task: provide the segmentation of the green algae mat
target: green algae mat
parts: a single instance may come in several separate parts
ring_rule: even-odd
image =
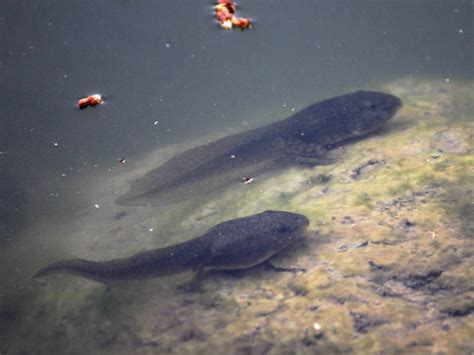
[[[5,324],[2,353],[55,353],[60,349],[66,353],[141,354],[173,353],[180,354],[258,354],[409,353],[468,354],[474,351],[474,162],[474,90],[473,84],[403,79],[379,88],[400,97],[405,104],[395,118],[378,134],[345,147],[329,163],[311,168],[297,168],[247,184],[241,184],[199,206],[189,204],[160,211],[159,216],[149,213],[141,222],[165,237],[161,243],[170,244],[192,237],[222,221],[271,209],[292,211],[306,215],[311,222],[304,242],[272,259],[273,265],[289,268],[304,268],[306,272],[277,272],[265,266],[234,272],[213,272],[208,274],[197,288],[186,287],[193,274],[109,287],[70,277],[61,277],[4,301],[1,316]]]

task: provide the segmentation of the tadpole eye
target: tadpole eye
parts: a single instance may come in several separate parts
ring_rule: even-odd
[[[376,106],[372,101],[368,100],[363,100],[361,104],[363,108],[367,108],[374,109]]]
[[[290,228],[288,226],[284,225],[279,225],[281,226],[277,226],[275,229],[276,232],[283,233],[290,231]]]

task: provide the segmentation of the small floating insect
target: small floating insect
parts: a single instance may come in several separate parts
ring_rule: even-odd
[[[254,178],[247,176],[245,177],[241,177],[241,179],[240,179],[243,184],[249,184],[254,182]]]
[[[77,104],[78,106],[81,110],[91,106],[93,107],[103,103],[104,102],[104,98],[99,94],[94,94],[83,98],[79,99]]]

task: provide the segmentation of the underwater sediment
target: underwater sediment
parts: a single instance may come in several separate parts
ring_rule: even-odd
[[[198,291],[181,287],[194,277],[189,273],[158,280],[107,287],[88,281],[63,277],[2,295],[0,315],[1,330],[0,353],[56,353],[58,348],[68,353],[206,353],[211,349],[217,353],[281,354],[286,353],[469,353],[473,351],[474,325],[474,219],[473,87],[472,83],[446,83],[441,81],[404,79],[390,83],[379,89],[400,96],[405,105],[381,132],[345,147],[332,163],[303,169],[296,167],[245,185],[239,183],[203,204],[175,207],[155,213],[144,208],[131,208],[117,218],[93,224],[90,215],[83,216],[81,234],[71,235],[62,245],[66,254],[86,253],[127,255],[135,243],[142,248],[160,247],[182,241],[224,220],[252,214],[268,209],[285,210],[304,214],[311,222],[306,240],[272,259],[273,265],[291,268],[304,268],[306,272],[278,272],[261,265],[248,270],[209,273],[203,280]],[[126,239],[132,234],[143,235],[153,228],[156,238]]]

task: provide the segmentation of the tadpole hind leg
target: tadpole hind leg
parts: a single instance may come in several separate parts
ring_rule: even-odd
[[[178,286],[178,289],[182,290],[186,292],[202,292],[203,290],[203,282],[205,271],[204,269],[199,269],[195,275],[194,278]]]
[[[285,148],[282,155],[287,161],[300,166],[305,167],[311,168],[318,165],[326,165],[327,153],[328,149],[325,147],[317,144],[305,142],[300,140],[295,140],[286,143]]]
[[[308,271],[304,268],[287,268],[273,265],[270,261],[266,261],[264,264],[265,266],[273,271],[278,272],[289,272],[297,274],[306,272]]]

